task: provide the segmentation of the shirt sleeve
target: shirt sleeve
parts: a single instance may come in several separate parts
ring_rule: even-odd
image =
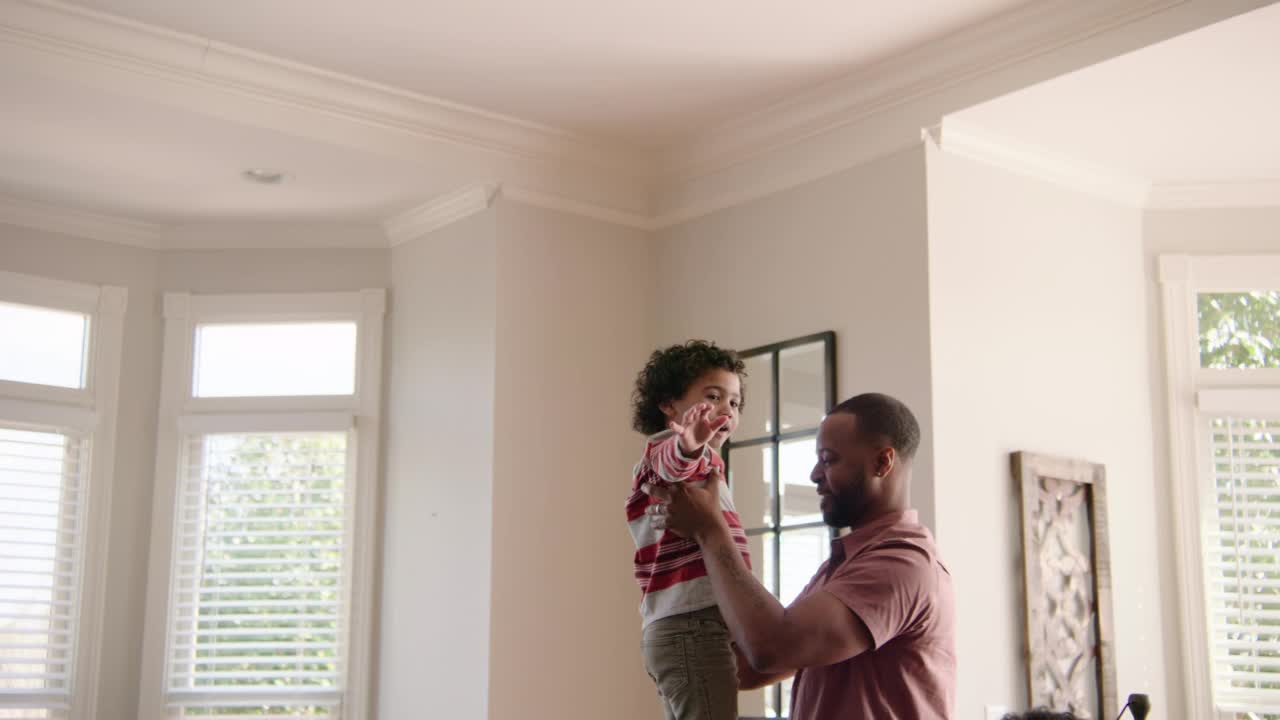
[[[821,588],[837,598],[865,624],[873,640],[873,647],[877,649],[916,626],[933,601],[937,582],[936,570],[929,556],[919,548],[905,544],[892,544],[865,551],[836,570],[834,576]]]
[[[647,445],[645,462],[658,478],[669,483],[685,482],[706,474],[710,467],[706,450],[697,458],[688,458],[682,452],[679,446],[679,436],[670,432],[651,437]]]

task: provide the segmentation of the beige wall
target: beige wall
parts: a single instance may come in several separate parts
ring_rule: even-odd
[[[1280,254],[1280,207],[1167,210],[1152,210],[1144,213],[1143,230],[1146,301],[1149,323],[1147,341],[1154,435],[1154,471],[1161,491],[1152,509],[1156,517],[1159,565],[1164,578],[1178,578],[1172,486],[1169,477],[1169,460],[1166,350],[1163,329],[1163,311],[1158,272],[1158,257],[1162,254],[1215,255],[1224,254]],[[1180,640],[1184,631],[1180,613],[1186,611],[1175,603],[1166,612],[1164,622],[1164,651],[1169,669],[1169,685],[1176,690],[1184,681],[1182,669],[1185,658]],[[1170,691],[1169,702],[1174,705],[1182,703],[1182,695]],[[1180,597],[1175,587],[1168,596],[1175,600]]]
[[[386,393],[387,416],[377,717],[390,720],[430,717],[484,718],[488,716],[490,572],[493,533],[496,286],[496,211],[489,210],[393,249]]]
[[[922,147],[918,146],[761,200],[710,215],[660,232],[657,238],[657,339],[664,344],[701,336],[740,349],[833,329],[837,337],[837,397],[841,399],[866,391],[888,392],[904,400],[918,416],[926,436],[917,463],[913,502],[930,525],[934,514],[932,467],[932,404],[930,386],[929,313],[927,272],[925,167]]]
[[[497,720],[583,718],[652,718],[661,713],[639,659],[639,593],[632,576],[632,546],[622,506],[629,491],[631,465],[642,440],[629,429],[629,387],[650,348],[652,253],[644,233],[500,200],[499,215],[497,372],[493,509],[493,563],[489,717]]]
[[[1010,474],[1009,452],[1024,450],[1086,459],[1107,466],[1116,653],[1119,693],[1147,692],[1163,717],[1182,717],[1166,690],[1172,670],[1163,656],[1164,621],[1172,611],[1172,580],[1155,561],[1161,545],[1154,510],[1166,486],[1153,475],[1150,379],[1147,358],[1140,210],[1115,205],[930,149],[929,160],[930,280],[938,501],[938,534],[955,578],[959,624],[959,718],[981,718],[984,704],[1026,707],[1019,496]]]

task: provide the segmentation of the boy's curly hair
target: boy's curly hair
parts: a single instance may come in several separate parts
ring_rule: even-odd
[[[697,379],[710,370],[719,368],[735,373],[741,378],[746,378],[745,365],[734,351],[723,349],[710,342],[699,340],[691,340],[681,345],[675,345],[655,351],[637,377],[632,397],[633,415],[633,428],[640,433],[651,435],[667,429],[668,420],[661,408],[663,404],[680,398]]]

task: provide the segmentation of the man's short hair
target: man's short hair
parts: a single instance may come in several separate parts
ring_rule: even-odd
[[[879,393],[866,393],[849,398],[833,408],[832,413],[846,413],[854,415],[858,420],[858,430],[865,438],[883,438],[905,459],[912,459],[919,448],[921,433],[917,419],[905,404],[893,397]]]

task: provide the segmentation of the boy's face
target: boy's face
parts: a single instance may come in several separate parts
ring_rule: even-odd
[[[712,406],[712,419],[723,416],[730,418],[725,426],[711,438],[708,444],[718,451],[735,430],[739,422],[742,402],[741,381],[737,374],[727,370],[716,368],[706,372],[692,383],[683,396],[662,406],[662,410],[670,421],[682,416],[687,409],[699,403],[706,403]]]

